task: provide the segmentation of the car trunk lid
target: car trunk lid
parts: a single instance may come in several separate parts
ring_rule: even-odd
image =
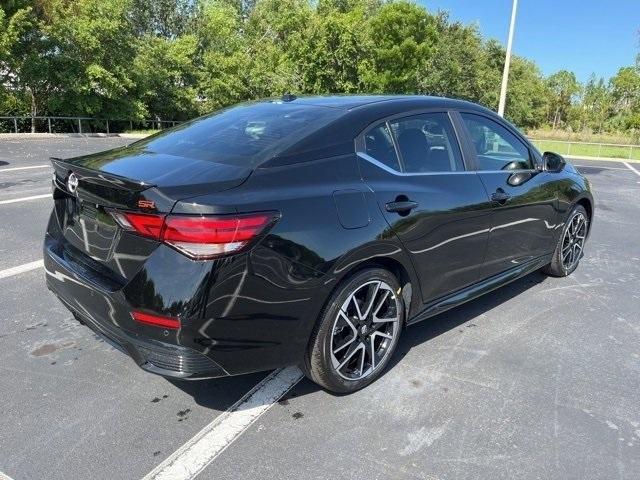
[[[111,212],[117,210],[159,214],[169,213],[178,200],[207,192],[219,192],[240,185],[251,173],[252,169],[183,157],[139,151],[133,152],[127,148],[66,160],[51,158],[55,172],[54,207],[64,245],[73,259],[122,283],[136,274],[147,259],[158,246],[159,242],[123,231],[118,225]]]

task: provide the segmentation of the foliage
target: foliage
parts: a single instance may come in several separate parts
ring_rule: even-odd
[[[457,97],[497,108],[505,50],[499,42],[483,39],[475,26],[451,21],[445,13],[432,12],[408,0],[0,0],[0,113],[30,115],[85,115],[114,118],[184,119],[242,101],[281,95],[286,92],[300,94],[355,93],[415,93]],[[623,67],[609,82],[594,77],[581,86],[573,73],[563,70],[545,78],[533,61],[513,56],[505,116],[519,126],[531,128],[549,126],[555,129],[596,132],[640,132],[640,65]]]

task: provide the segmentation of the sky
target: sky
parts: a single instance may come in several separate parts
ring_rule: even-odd
[[[581,82],[588,80],[591,74],[607,79],[615,74],[620,67],[634,65],[636,56],[640,51],[640,0],[519,0],[513,46],[514,53],[535,61],[545,75],[564,69],[573,71]],[[477,23],[484,38],[495,38],[506,46],[511,12],[512,0],[419,0],[429,11],[444,10],[449,12],[451,19],[469,23]]]

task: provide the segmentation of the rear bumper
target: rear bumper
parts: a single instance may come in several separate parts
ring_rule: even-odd
[[[213,360],[195,349],[163,342],[145,336],[139,333],[127,331],[120,324],[124,318],[128,321],[131,308],[126,302],[121,291],[115,290],[109,291],[108,286],[93,281],[92,277],[78,265],[73,264],[56,249],[56,242],[49,237],[45,240],[44,259],[47,286],[74,315],[80,321],[121,351],[127,354],[143,369],[163,376],[182,379],[200,379],[227,376],[228,372]]]

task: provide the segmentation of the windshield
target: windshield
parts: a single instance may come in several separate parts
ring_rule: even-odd
[[[180,156],[226,164],[247,167],[254,167],[267,160],[295,143],[313,131],[326,125],[342,114],[341,110],[325,107],[271,102],[269,103],[243,104],[196,119],[167,131],[137,142],[135,146],[140,147],[145,151]]]

